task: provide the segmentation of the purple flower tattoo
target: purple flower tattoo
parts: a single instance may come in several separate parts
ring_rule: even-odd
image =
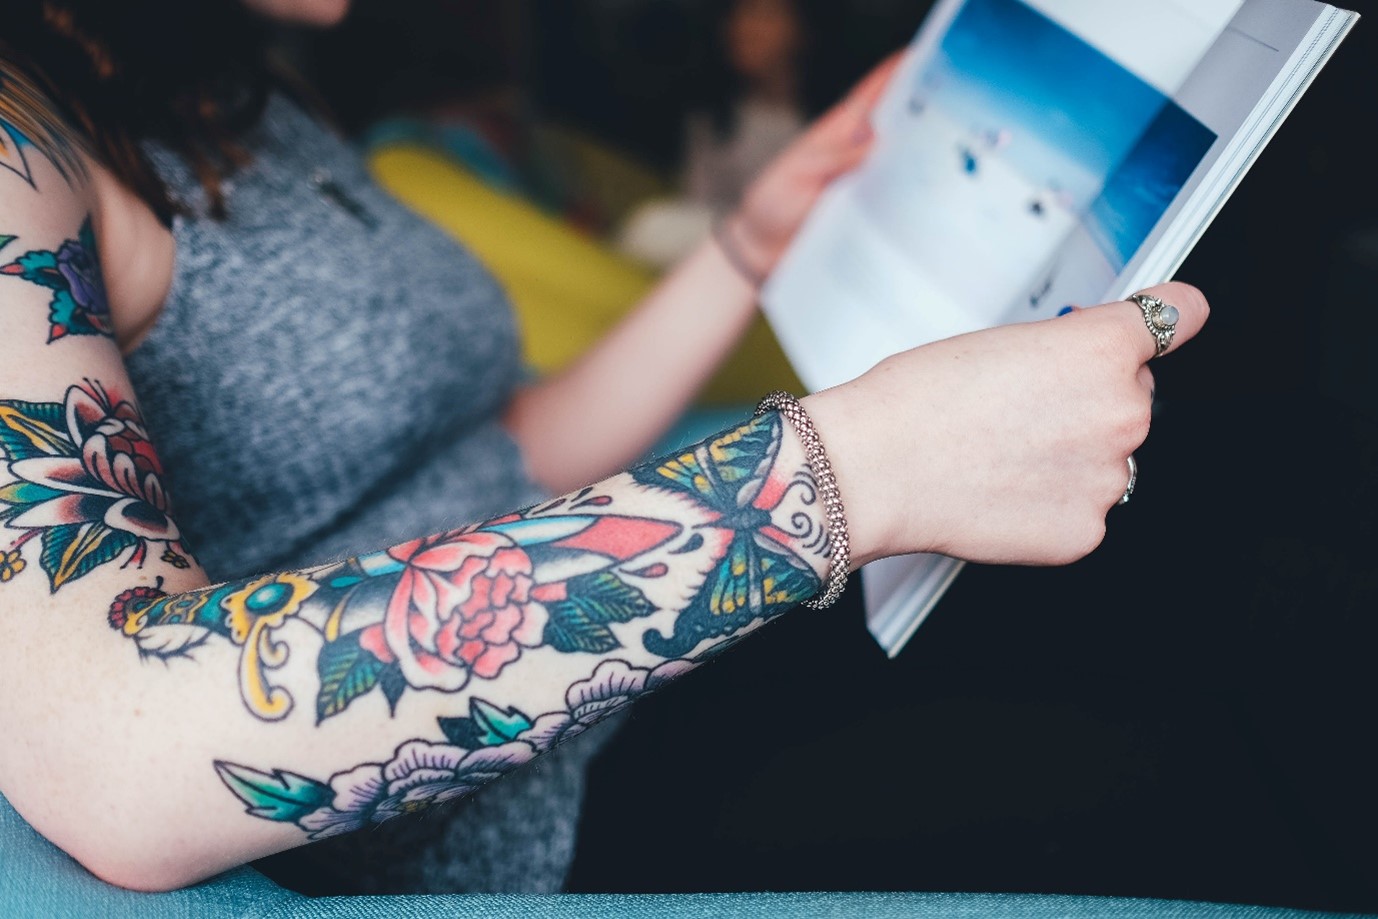
[[[76,239],[66,241],[55,251],[31,251],[0,267],[0,274],[15,276],[51,290],[49,343],[70,335],[97,335],[112,337],[113,332],[106,290],[100,270],[94,233],[89,218],[83,224]]]

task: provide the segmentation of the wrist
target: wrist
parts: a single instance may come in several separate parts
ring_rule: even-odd
[[[813,496],[806,503],[815,504],[821,515],[819,525],[829,565],[823,575],[822,587],[815,597],[803,601],[805,605],[819,610],[832,606],[845,590],[851,567],[850,533],[835,474],[830,460],[810,416],[799,400],[787,392],[775,391],[763,398],[756,408],[757,417],[769,411],[776,412],[791,428],[797,445],[801,448],[813,485]]]
[[[777,257],[741,210],[737,210],[720,219],[714,228],[714,236],[727,258],[742,275],[758,289],[762,286],[774,267]]]
[[[828,456],[845,511],[850,534],[852,567],[859,568],[871,561],[906,551],[899,544],[893,519],[893,495],[887,493],[885,484],[889,479],[881,452],[872,449],[875,441],[874,432],[868,430],[867,422],[851,383],[810,394],[800,400],[811,418]]]

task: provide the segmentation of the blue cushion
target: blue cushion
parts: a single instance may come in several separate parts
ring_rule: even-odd
[[[1302,919],[1338,915],[1262,907],[1161,900],[1010,894],[882,893],[795,893],[603,895],[482,895],[307,898],[279,887],[249,867],[237,869],[188,889],[162,894],[137,894],[101,882],[33,830],[0,795],[0,916],[51,919],[162,919],[238,917],[278,917],[300,919],[343,919],[347,917],[470,917],[492,919],[589,919],[600,916],[621,919],[699,919],[728,916],[750,919],[885,919],[920,916],[938,919],[1036,919],[1058,917],[1077,919],[1163,919],[1169,917],[1216,919]]]

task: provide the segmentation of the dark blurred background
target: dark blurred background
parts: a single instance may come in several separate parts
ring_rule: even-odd
[[[1107,543],[1084,562],[1055,571],[969,567],[899,658],[888,662],[865,634],[856,582],[840,609],[789,615],[717,662],[641,704],[596,762],[571,890],[588,891],[867,889],[1064,892],[1183,898],[1378,912],[1378,762],[1372,737],[1378,724],[1378,374],[1375,293],[1378,289],[1378,26],[1361,21],[1178,272],[1205,290],[1215,309],[1194,345],[1155,365],[1160,405],[1133,503],[1112,512]],[[292,48],[351,131],[406,107],[464,106],[518,123],[532,119],[577,129],[667,175],[676,169],[683,118],[715,80],[718,4],[697,0],[363,0],[336,34],[291,37]],[[808,104],[815,111],[913,33],[930,4],[897,0],[842,0],[813,4],[823,39],[810,48]],[[1371,0],[1349,0],[1350,9],[1378,14]]]

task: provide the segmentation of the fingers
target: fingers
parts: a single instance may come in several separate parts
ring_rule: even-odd
[[[1137,380],[1140,386],[1147,395],[1151,401],[1154,397],[1156,392],[1154,376],[1148,364],[1142,365],[1137,373]]]
[[[818,133],[838,142],[849,143],[867,139],[870,116],[904,55],[904,50],[893,53],[877,65],[853,87],[851,91],[820,120],[816,129]]]
[[[821,171],[824,181],[830,182],[838,177],[847,173],[858,167],[864,161],[870,150],[869,146],[858,144],[835,156],[829,157],[823,164]]]
[[[881,97],[894,72],[901,62],[904,52],[900,50],[892,53],[878,64],[853,88],[842,104],[863,117],[868,117]]]

